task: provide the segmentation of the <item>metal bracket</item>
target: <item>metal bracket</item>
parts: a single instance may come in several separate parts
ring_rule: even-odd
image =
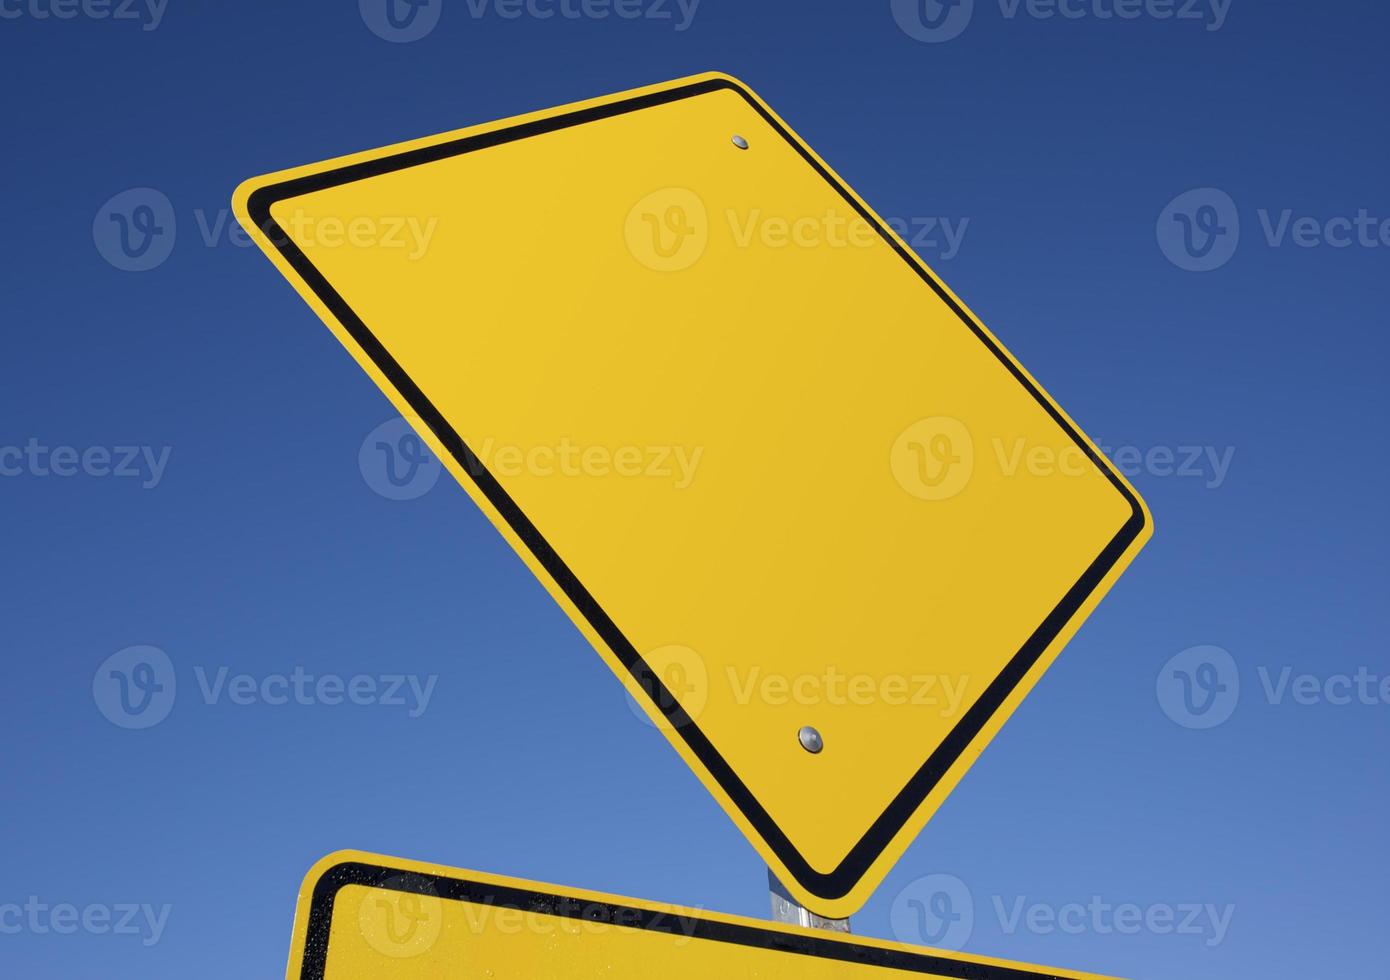
[[[772,915],[774,921],[847,934],[851,932],[849,918],[839,919],[826,918],[816,914],[798,904],[769,868],[768,875]]]

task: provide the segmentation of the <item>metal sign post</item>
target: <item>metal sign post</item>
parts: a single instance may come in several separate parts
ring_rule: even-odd
[[[772,917],[776,922],[846,934],[851,933],[850,918],[833,919],[821,916],[800,905],[769,868],[768,877]]]

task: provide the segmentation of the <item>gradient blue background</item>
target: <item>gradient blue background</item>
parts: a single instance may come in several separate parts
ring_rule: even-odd
[[[973,951],[1142,978],[1385,976],[1389,706],[1271,704],[1257,670],[1390,674],[1386,643],[1386,248],[1269,246],[1257,212],[1386,218],[1386,5],[1235,0],[1219,32],[1188,21],[1007,18],[985,0],[960,38],[924,44],[898,29],[888,3],[702,1],[687,31],[667,22],[476,17],[455,1],[425,39],[394,45],[368,31],[355,3],[171,3],[156,31],[115,20],[0,19],[4,130],[3,345],[0,445],[172,446],[161,483],[25,472],[1,478],[5,682],[0,685],[0,902],[171,904],[160,943],[113,935],[0,934],[0,974],[20,978],[268,977],[281,974],[299,877],[323,853],[347,846],[762,917],[768,906],[761,862],[657,732],[635,719],[618,684],[461,490],[446,478],[420,499],[397,503],[372,492],[357,467],[363,437],[392,414],[385,399],[257,250],[201,240],[197,212],[216,222],[240,179],[263,172],[717,67],[752,85],[884,216],[970,218],[958,256],[925,256],[1101,444],[1235,447],[1224,483],[1140,473],[1133,479],[1156,513],[1157,536],[853,923],[857,933],[890,937],[893,899],[924,875],[955,875],[974,895]],[[416,720],[391,707],[204,705],[191,672],[198,666],[250,673],[439,674],[430,710]],[[1003,929],[992,897],[1059,905],[1096,896],[1111,904],[1206,903],[1235,909],[1226,937]],[[93,703],[93,671],[130,644],[156,644],[174,660],[181,690],[170,718],[145,732],[114,727]],[[168,261],[142,274],[117,270],[93,247],[92,220],[107,199],[130,187],[156,187],[174,203],[179,235]],[[1154,223],[1175,195],[1202,186],[1224,189],[1240,207],[1241,246],[1222,269],[1195,275],[1164,258]],[[1156,698],[1155,680],[1170,657],[1201,643],[1226,648],[1239,666],[1242,698],[1231,720],[1207,731],[1174,723]]]

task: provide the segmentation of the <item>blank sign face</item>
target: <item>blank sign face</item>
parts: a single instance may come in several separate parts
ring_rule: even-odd
[[[544,978],[548,980],[652,980],[708,980],[713,977],[771,980],[892,980],[896,978],[959,978],[963,980],[1101,980],[1090,975],[1052,970],[982,957],[920,949],[878,940],[861,940],[678,907],[353,852],[343,852],[324,859],[312,870],[301,892],[288,973],[290,980],[398,980]]]
[[[1149,535],[1150,520],[1135,492],[1022,368],[888,228],[756,97],[727,76],[705,76],[259,178],[239,189],[236,209],[257,240],[496,524],[800,901],[825,915],[856,909]]]

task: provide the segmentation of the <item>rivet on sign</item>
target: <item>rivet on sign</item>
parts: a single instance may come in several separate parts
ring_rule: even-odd
[[[746,138],[741,135],[736,134],[732,136],[732,143],[738,148],[744,150],[749,149],[749,144]]]
[[[824,746],[822,737],[818,730],[810,726],[803,726],[798,733],[798,739],[802,747],[807,751],[813,754],[817,754],[821,752]]]

